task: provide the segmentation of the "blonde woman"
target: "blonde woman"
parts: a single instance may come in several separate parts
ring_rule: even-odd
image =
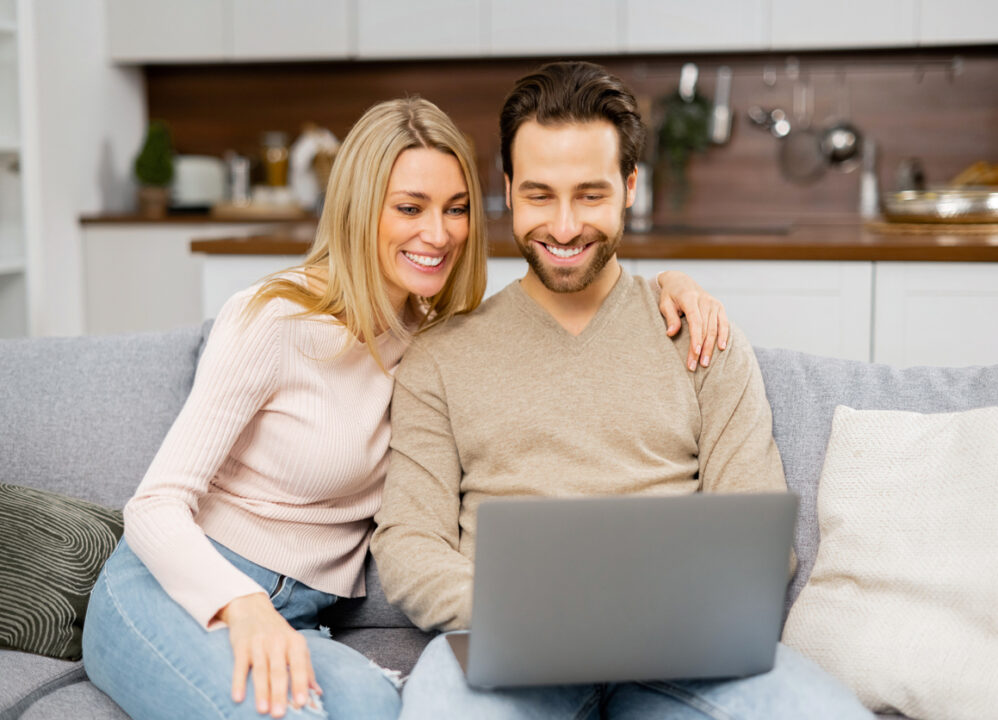
[[[364,562],[385,476],[389,435],[388,410],[395,368],[413,333],[475,308],[484,294],[486,274],[481,193],[468,144],[447,116],[430,102],[418,98],[385,102],[370,109],[351,130],[337,155],[313,249],[303,264],[233,296],[219,313],[201,359],[191,394],[125,511],[125,537],[104,568],[92,594],[84,632],[84,661],[89,678],[135,719],[274,716],[394,718],[401,707],[395,684],[380,668],[319,629],[321,614],[339,598],[364,595]],[[686,277],[671,283],[695,305],[706,298]]]

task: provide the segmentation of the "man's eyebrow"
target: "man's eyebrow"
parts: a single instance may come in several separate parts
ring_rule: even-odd
[[[612,190],[612,184],[607,181],[588,181],[576,185],[575,189],[576,191],[595,190]]]
[[[602,180],[593,181],[588,181],[577,184],[573,190],[577,192],[591,190],[601,190],[605,191],[614,189],[611,182]],[[533,181],[523,181],[518,187],[518,192],[541,191],[545,191],[549,192],[553,189],[548,185],[544,183]]]
[[[549,185],[540,182],[527,180],[520,183],[517,189],[519,192],[540,191],[545,191],[549,192],[553,189]]]

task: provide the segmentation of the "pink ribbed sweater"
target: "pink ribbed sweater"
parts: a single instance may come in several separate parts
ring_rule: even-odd
[[[191,394],[125,511],[125,538],[169,595],[208,630],[222,626],[213,616],[233,598],[265,590],[219,555],[206,535],[260,565],[337,596],[352,597],[364,594],[363,564],[372,530],[371,518],[380,506],[390,432],[388,413],[394,378],[381,372],[365,347],[357,343],[340,355],[350,336],[342,327],[327,319],[290,318],[300,307],[286,300],[271,300],[249,321],[243,312],[255,288],[235,294],[219,313],[200,361]],[[406,343],[388,332],[378,338],[382,359],[393,373]]]

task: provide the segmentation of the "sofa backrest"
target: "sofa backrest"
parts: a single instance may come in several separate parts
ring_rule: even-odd
[[[998,405],[998,366],[954,368],[919,367],[900,369],[885,365],[833,359],[791,351],[755,348],[773,413],[774,436],[780,451],[789,487],[801,497],[795,544],[798,560],[797,572],[787,594],[785,610],[789,609],[809,577],[816,558],[819,536],[816,505],[819,480],[830,434],[834,407],[844,405],[857,409],[899,410],[925,413],[950,412]]]
[[[50,490],[118,508],[132,495],[190,391],[207,324],[158,333],[0,341],[0,461],[3,469],[0,481]]]

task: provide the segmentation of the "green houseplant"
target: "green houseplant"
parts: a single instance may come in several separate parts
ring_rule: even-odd
[[[171,136],[167,125],[161,121],[151,121],[148,127],[143,145],[134,163],[134,172],[140,186],[138,192],[139,213],[148,217],[165,217],[169,196],[169,186],[173,176],[173,152]]]

